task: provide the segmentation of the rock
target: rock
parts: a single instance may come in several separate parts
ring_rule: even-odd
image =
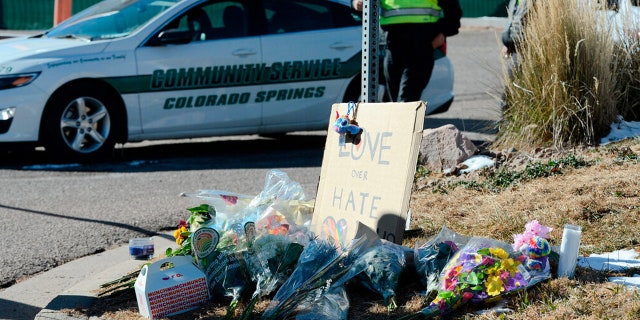
[[[420,164],[425,166],[428,169],[434,172],[448,172],[456,168],[457,165],[479,152],[478,148],[453,125],[449,124],[433,129],[425,129],[423,132],[423,137],[420,149]]]

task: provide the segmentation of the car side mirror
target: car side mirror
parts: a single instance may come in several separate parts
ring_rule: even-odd
[[[176,44],[186,44],[192,41],[193,36],[192,32],[179,29],[171,29],[165,30],[160,32],[157,37],[150,42],[150,45],[157,46],[161,45]]]

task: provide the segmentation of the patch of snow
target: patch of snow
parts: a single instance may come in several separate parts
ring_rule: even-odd
[[[460,173],[466,173],[484,168],[491,167],[495,165],[495,161],[490,157],[482,155],[478,155],[476,156],[472,156],[460,164],[461,168]]]
[[[603,145],[614,142],[620,141],[628,138],[640,136],[640,122],[628,122],[619,117],[617,122],[611,123],[611,130],[608,136],[602,138],[600,144]]]
[[[608,253],[600,254],[593,254],[588,257],[578,257],[578,261],[577,265],[584,268],[590,268],[596,270],[608,270],[619,271],[634,268],[640,268],[640,253],[632,249],[627,250],[619,250]],[[629,286],[640,288],[640,275],[637,274],[632,277],[610,277],[609,281],[622,284]]]

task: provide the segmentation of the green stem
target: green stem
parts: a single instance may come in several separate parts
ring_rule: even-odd
[[[256,305],[260,299],[261,294],[254,294],[249,302],[247,306],[243,311],[240,317],[239,316],[239,320],[245,320],[249,319],[250,316]]]

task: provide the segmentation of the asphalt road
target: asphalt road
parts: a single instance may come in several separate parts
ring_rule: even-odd
[[[127,144],[120,147],[117,161],[94,165],[52,165],[47,162],[42,152],[0,154],[0,223],[3,227],[3,242],[0,248],[0,291],[22,279],[84,256],[93,254],[125,244],[132,238],[146,236],[173,229],[179,220],[188,217],[187,209],[200,203],[197,199],[179,195],[201,189],[214,189],[256,195],[263,189],[267,173],[272,169],[279,169],[287,173],[292,180],[301,184],[308,198],[314,198],[319,176],[326,132],[304,132],[278,139],[270,139],[253,136]],[[478,28],[465,30],[448,40],[448,54],[454,65],[456,99],[448,113],[426,117],[425,127],[433,128],[450,123],[455,125],[474,141],[480,143],[491,141],[493,132],[492,126],[499,117],[498,101],[501,69],[497,29]]]

